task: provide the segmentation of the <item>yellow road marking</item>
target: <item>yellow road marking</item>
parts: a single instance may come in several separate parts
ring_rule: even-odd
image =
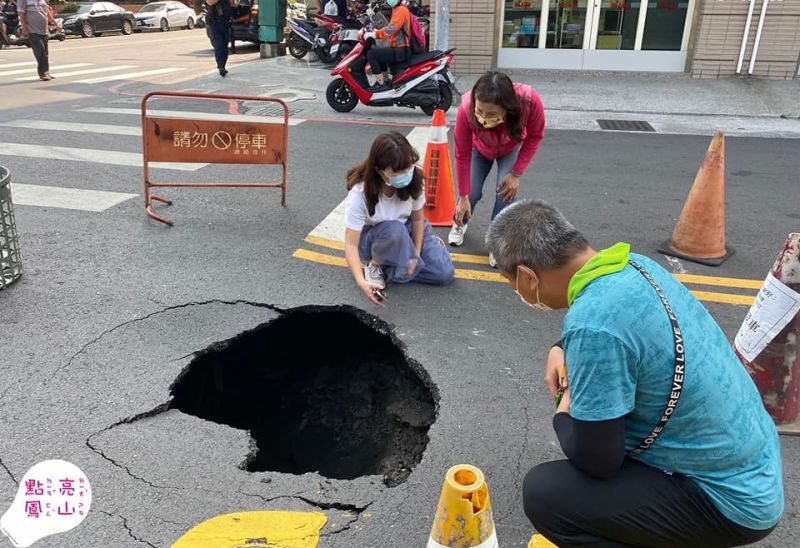
[[[314,548],[318,545],[320,531],[327,521],[325,514],[318,512],[250,511],[218,515],[193,527],[173,544],[171,548],[245,548],[261,546],[279,546],[283,548]]]
[[[727,304],[744,305],[751,305],[755,301],[755,296],[699,291],[690,291],[696,298],[703,301]],[[348,267],[346,261],[343,257],[335,256],[299,248],[293,253],[293,257],[332,266]],[[479,270],[455,269],[455,278],[459,279],[500,283],[505,283],[506,279],[498,273]],[[317,241],[325,239],[309,236],[306,241],[320,245]],[[750,280],[740,280],[745,282]]]
[[[674,277],[685,284],[708,285],[735,288],[759,290],[763,284],[763,280],[758,280],[724,277],[709,276],[688,274],[674,274]],[[322,247],[343,251],[345,243],[316,236],[310,235],[305,238],[306,242]],[[473,264],[488,265],[488,256],[478,255],[455,253],[450,254],[454,262]],[[504,281],[501,277],[498,281]],[[477,278],[466,278],[469,279],[479,279]]]

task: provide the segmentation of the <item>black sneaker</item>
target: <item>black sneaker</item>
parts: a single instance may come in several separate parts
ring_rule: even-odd
[[[219,71],[219,73],[221,77],[225,77],[228,73],[228,71],[224,68],[220,68]]]

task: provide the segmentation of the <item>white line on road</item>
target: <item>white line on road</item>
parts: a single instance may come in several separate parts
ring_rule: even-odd
[[[344,242],[345,223],[344,219],[347,199],[345,198],[308,234],[311,236],[315,236],[329,240],[340,242]],[[420,154],[420,160],[418,164],[421,166],[423,162],[428,139],[430,127],[414,127],[406,137],[409,142]]]
[[[34,62],[27,62],[7,63],[9,64],[4,63],[0,64],[0,68],[4,69],[12,67],[29,66],[33,66],[37,65],[37,62],[33,61]]]
[[[73,161],[79,161],[141,168],[143,164],[142,155],[138,153],[123,152],[93,149],[88,149],[50,146],[0,142],[0,156],[15,156]],[[183,171],[195,171],[208,164],[176,163],[159,163],[151,162],[150,167]]]
[[[118,135],[141,136],[141,130],[139,127],[104,124],[75,123],[55,121],[36,120],[18,120],[9,122],[0,123],[1,127],[9,127],[29,129],[37,129],[55,131],[61,131]]]
[[[151,76],[175,72],[185,70],[181,68],[163,68],[153,70],[136,72],[102,77],[76,81],[73,83],[87,84],[91,84],[107,82],[119,80],[141,78],[139,77]]]
[[[150,117],[173,118],[182,118],[198,120],[234,121],[256,123],[281,123],[283,119],[279,117],[269,116],[247,115],[235,115],[220,113],[213,113],[189,111],[178,111],[168,110],[148,109],[148,114]],[[137,108],[106,108],[97,107],[80,109],[83,112],[102,114],[134,115],[141,116],[141,110]],[[304,120],[289,117],[289,126],[295,126],[301,124]]]
[[[101,212],[118,204],[137,196],[137,194],[55,187],[50,186],[23,184],[13,182],[11,186],[13,201],[15,205],[59,208],[95,212]]]
[[[7,71],[0,72],[0,77],[11,76],[13,75],[30,73],[32,69],[28,68],[26,69],[21,69],[17,70]],[[92,63],[78,63],[74,64],[61,65],[59,68],[74,68],[86,66],[90,66]],[[34,78],[38,80],[38,77]]]
[[[119,70],[123,70],[137,67],[134,65],[119,65],[119,66],[95,68],[96,69],[89,69],[77,71],[65,72],[57,72],[55,77],[60,78],[105,72],[109,72]],[[33,77],[19,78],[15,78],[15,81],[30,81],[39,79],[35,76]]]

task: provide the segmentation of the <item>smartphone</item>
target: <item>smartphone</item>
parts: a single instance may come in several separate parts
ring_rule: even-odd
[[[385,301],[386,300],[386,296],[383,290],[378,288],[374,288],[376,289],[373,289],[373,293],[377,298],[377,299],[381,301]]]

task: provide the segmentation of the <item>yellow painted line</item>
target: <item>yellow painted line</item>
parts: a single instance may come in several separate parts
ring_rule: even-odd
[[[242,548],[260,546],[272,546],[284,548],[316,548],[319,541],[320,531],[327,521],[326,515],[320,512],[258,511],[249,511],[218,515],[195,526],[178,539],[171,548]]]
[[[755,296],[699,291],[690,291],[700,301],[739,305],[751,305],[755,301]],[[293,253],[293,257],[332,266],[348,267],[344,258],[299,248]],[[498,273],[479,270],[455,269],[455,275],[457,279],[502,283],[506,283],[506,279]]]
[[[699,291],[690,291],[698,300],[709,302],[713,302],[726,304],[747,305],[747,306],[752,305],[755,299],[755,296],[741,295],[720,293]]]
[[[322,247],[343,251],[344,249],[344,243],[339,241],[332,240],[314,235],[309,235],[303,240],[309,243]],[[456,262],[474,264],[488,265],[488,256],[475,255],[455,253],[450,253],[452,260]]]
[[[725,277],[721,277],[687,274],[674,274],[674,277],[685,284],[708,285],[735,288],[759,290],[763,284],[763,280],[757,280]],[[317,236],[309,235],[303,240],[309,243],[322,247],[343,251],[345,246],[343,242],[333,240]],[[456,253],[450,253],[451,257],[454,262],[471,264],[488,265],[488,257],[483,255],[479,255]],[[501,276],[500,279],[491,281],[505,281]],[[467,279],[484,279],[482,278],[464,278]]]
[[[764,280],[756,280],[735,278],[719,277],[685,274],[674,274],[674,277],[683,283],[729,287],[733,288],[752,289],[760,290]]]

